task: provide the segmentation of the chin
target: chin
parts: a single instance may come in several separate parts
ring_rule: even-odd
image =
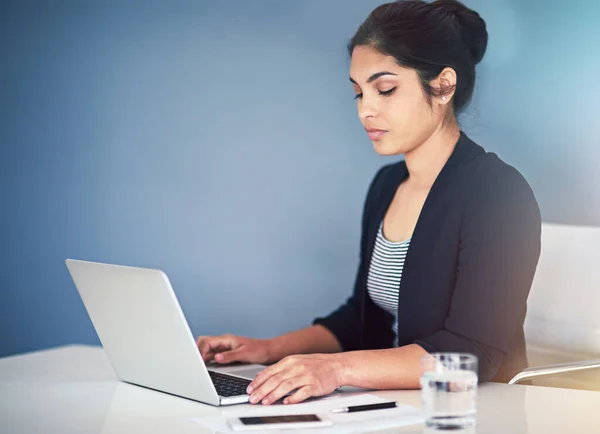
[[[384,141],[373,141],[373,145],[375,152],[382,156],[390,156],[402,154],[406,151],[396,146],[391,146]]]

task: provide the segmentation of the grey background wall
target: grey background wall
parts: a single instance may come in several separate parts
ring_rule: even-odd
[[[356,269],[361,206],[368,183],[379,166],[394,160],[377,157],[359,122],[348,75],[345,45],[361,21],[381,1],[363,0],[122,2],[61,0],[57,1],[4,1],[0,10],[0,356],[71,343],[99,343],[63,262],[68,257],[160,268],[168,272],[194,334],[238,333],[263,338],[308,325],[314,316],[329,312],[349,296]],[[594,73],[600,69],[599,2],[466,1],[487,19],[491,38],[487,57],[480,66],[475,100],[461,120],[466,133],[519,169],[533,185],[545,220],[600,225],[600,187],[597,108],[600,95]]]

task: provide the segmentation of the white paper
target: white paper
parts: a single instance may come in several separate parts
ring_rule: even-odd
[[[331,413],[331,410],[350,406],[370,404],[389,401],[388,400],[369,394],[346,396],[339,394],[334,395],[304,403],[289,405],[251,406],[221,408],[221,415],[196,418],[190,421],[200,424],[216,433],[234,433],[227,423],[227,419],[245,416],[264,416],[302,414],[323,414],[333,421],[334,425],[330,427],[297,429],[289,430],[296,434],[344,434],[380,430],[423,423],[424,418],[420,409],[406,405],[400,405],[396,408],[349,413]],[[273,434],[274,430],[255,431],[251,433],[260,434]]]

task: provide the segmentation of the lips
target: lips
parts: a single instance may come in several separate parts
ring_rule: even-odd
[[[365,129],[369,137],[372,141],[380,140],[387,131],[383,130],[370,128]]]

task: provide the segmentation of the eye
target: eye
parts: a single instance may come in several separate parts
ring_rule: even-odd
[[[394,87],[390,89],[385,91],[379,91],[379,95],[384,96],[389,96],[393,94],[396,91],[397,87]],[[361,99],[363,95],[362,93],[359,93],[355,95],[354,99]]]
[[[395,92],[396,88],[397,87],[394,87],[386,91],[379,91],[379,94],[383,96],[389,96],[393,94]]]

